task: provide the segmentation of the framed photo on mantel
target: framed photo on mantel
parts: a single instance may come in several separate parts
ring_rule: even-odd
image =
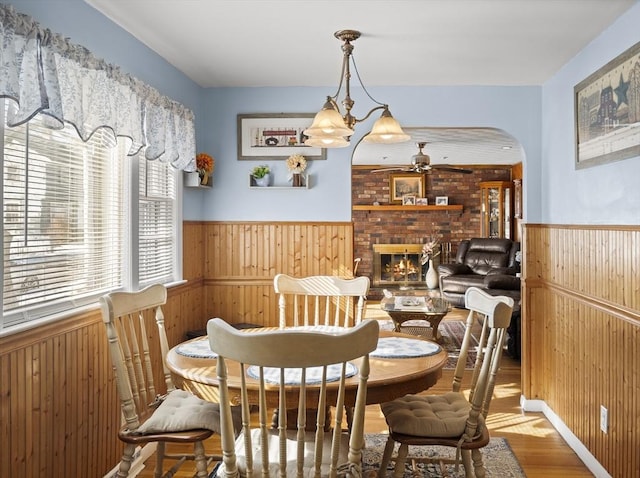
[[[415,198],[422,198],[425,194],[425,183],[423,174],[407,173],[390,173],[390,204],[404,204],[403,197],[409,195]]]
[[[326,149],[308,146],[304,144],[306,137],[303,132],[312,124],[315,115],[311,113],[258,113],[254,114],[237,114],[237,123],[238,160],[285,160],[293,154],[300,154],[309,160],[315,160],[326,159]]]

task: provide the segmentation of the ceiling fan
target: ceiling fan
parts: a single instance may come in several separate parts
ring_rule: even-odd
[[[402,171],[420,173],[428,172],[433,169],[437,169],[445,171],[456,172],[466,174],[471,174],[473,170],[442,164],[438,164],[430,165],[430,156],[423,152],[423,148],[426,146],[427,142],[418,142],[416,144],[419,150],[417,154],[413,155],[411,159],[411,165],[372,170],[371,172],[396,171]]]

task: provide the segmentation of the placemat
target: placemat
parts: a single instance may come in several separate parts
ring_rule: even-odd
[[[428,341],[398,337],[387,337],[379,339],[377,348],[369,355],[373,357],[388,358],[410,358],[434,355],[438,353],[442,350],[438,344]]]
[[[185,356],[195,358],[217,358],[218,355],[210,349],[210,345],[207,337],[203,337],[203,338],[179,345],[176,349],[176,353]]]
[[[306,369],[306,384],[308,385],[321,383],[321,380],[323,367],[310,367]],[[301,383],[302,371],[300,368],[285,369],[285,385],[295,385]],[[273,384],[280,384],[280,368],[264,367],[264,374],[265,382]],[[332,364],[327,367],[327,382],[331,382],[339,380],[341,375],[342,364]],[[252,378],[259,379],[259,366],[252,365],[247,368],[247,375]],[[346,363],[346,377],[354,376],[358,370],[356,366],[350,362]]]

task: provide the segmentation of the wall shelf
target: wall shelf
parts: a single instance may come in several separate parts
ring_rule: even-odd
[[[399,205],[353,205],[351,210],[368,211],[378,211],[382,212],[387,211],[441,211],[462,212],[463,208],[463,205],[419,205],[415,206]]]
[[[252,175],[249,175],[249,188],[254,189],[275,190],[281,190],[285,189],[290,190],[299,190],[310,189],[311,175],[305,175],[303,178],[304,185],[295,187],[289,184],[285,185],[257,186],[255,180]]]

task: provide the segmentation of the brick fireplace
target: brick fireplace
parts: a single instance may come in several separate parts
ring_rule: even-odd
[[[374,263],[374,245],[421,245],[433,234],[440,236],[442,243],[451,243],[451,256],[455,257],[458,243],[462,240],[480,236],[480,182],[497,180],[506,181],[511,180],[511,166],[490,165],[492,166],[472,166],[473,174],[463,174],[434,170],[426,176],[426,194],[429,205],[434,205],[436,196],[448,196],[449,205],[462,205],[461,209],[453,210],[398,207],[391,210],[383,210],[373,207],[369,209],[363,206],[374,206],[374,202],[384,205],[389,205],[389,172],[371,173],[380,166],[352,166],[352,204],[359,207],[351,212],[354,225],[354,257],[361,258],[358,269],[358,275],[368,276],[372,284],[369,299],[376,300],[382,297],[382,289],[396,286],[390,284],[380,285],[375,276]]]

